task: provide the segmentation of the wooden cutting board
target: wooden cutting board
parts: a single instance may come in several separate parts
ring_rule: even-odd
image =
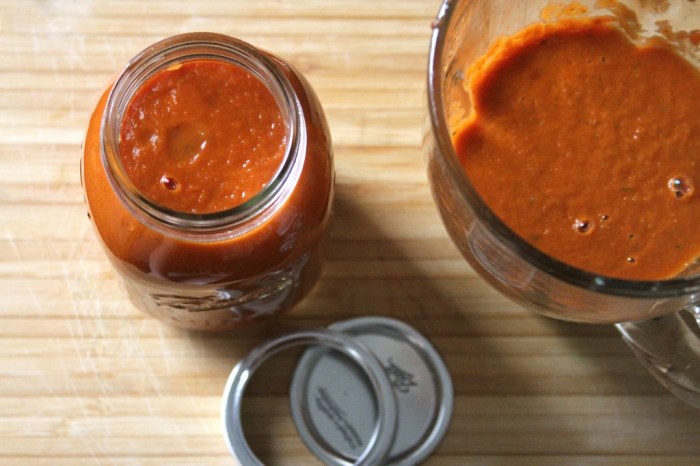
[[[128,0],[124,1],[8,0],[0,1],[0,464],[61,465],[207,465],[232,463],[224,443],[219,415],[222,390],[231,369],[242,356],[266,338],[297,329],[316,327],[351,317],[373,315],[400,318],[426,335],[442,354],[455,382],[454,418],[442,444],[426,465],[488,464],[628,464],[672,465],[700,463],[700,413],[667,393],[634,359],[612,327],[564,323],[540,317],[507,301],[473,273],[447,237],[430,197],[421,147],[429,26],[439,7],[438,0],[354,1]],[[86,216],[79,176],[80,145],[92,104],[113,73],[142,48],[165,36],[192,31],[212,31],[232,35],[279,54],[301,69],[320,95],[332,129],[337,175],[336,219],[324,275],[312,294],[289,315],[232,335],[205,335],[177,330],[143,315],[128,302],[99,246]],[[287,465],[316,464],[297,437],[286,407],[294,354],[286,355],[259,374],[247,395],[245,420],[249,441],[267,462]]]

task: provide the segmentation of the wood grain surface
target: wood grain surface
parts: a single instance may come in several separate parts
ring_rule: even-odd
[[[438,0],[370,1],[289,0],[154,1],[0,0],[0,465],[232,465],[222,436],[219,403],[226,378],[238,359],[267,338],[297,329],[324,326],[341,319],[371,315],[399,317],[425,334],[443,355],[454,381],[456,398],[453,421],[443,442],[426,465],[549,465],[570,464],[667,465],[700,464],[700,413],[667,393],[633,357],[612,327],[565,323],[543,318],[512,304],[484,283],[465,263],[446,235],[430,196],[421,148],[429,27],[439,7]],[[87,120],[98,93],[129,58],[151,43],[166,36],[189,31],[213,31],[235,36],[283,56],[305,73],[324,103],[334,139],[337,177],[336,219],[324,276],[311,295],[288,315],[232,335],[208,335],[181,331],[147,317],[129,303],[99,245],[86,215],[79,175],[80,147]],[[244,408],[248,438],[265,462],[287,465],[316,464],[297,436],[285,405],[295,354],[284,354],[256,375]]]

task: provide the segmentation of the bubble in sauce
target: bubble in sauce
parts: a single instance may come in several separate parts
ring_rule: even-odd
[[[592,222],[586,219],[580,219],[578,218],[574,220],[572,227],[575,232],[583,234],[590,232],[592,230],[593,226]]]
[[[668,182],[668,187],[675,197],[675,198],[679,199],[683,198],[692,194],[694,190],[692,180],[684,177],[673,177]]]
[[[165,174],[160,178],[160,182],[162,186],[171,191],[176,190],[179,186],[178,181],[173,177],[169,175]]]

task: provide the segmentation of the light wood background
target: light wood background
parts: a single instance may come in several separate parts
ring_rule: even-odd
[[[454,379],[456,402],[453,421],[446,437],[427,465],[700,464],[700,412],[679,401],[658,385],[634,359],[612,327],[562,323],[534,315],[502,298],[471,271],[448,239],[430,197],[421,149],[426,63],[431,21],[439,8],[438,0],[363,1],[289,0],[154,1],[0,0],[0,465],[192,465],[231,464],[220,427],[220,396],[233,365],[254,346],[272,335],[358,316],[379,315],[401,318],[428,336],[443,355]],[[287,316],[234,335],[204,335],[176,330],[141,314],[127,300],[97,242],[86,216],[79,176],[80,147],[89,112],[101,88],[128,59],[150,43],[176,33],[207,30],[236,36],[285,57],[305,73],[324,103],[335,143],[337,178],[336,221],[324,276],[311,296]],[[251,444],[271,464],[315,464],[297,438],[285,407],[293,357],[287,354],[257,376],[246,403],[246,424]]]

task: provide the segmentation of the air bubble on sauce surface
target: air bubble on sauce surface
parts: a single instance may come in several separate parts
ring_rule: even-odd
[[[170,191],[176,190],[179,186],[178,180],[173,177],[166,174],[164,174],[160,179],[160,184],[165,188]]]
[[[677,199],[683,198],[692,194],[694,190],[693,184],[691,180],[685,177],[678,176],[670,179],[669,180],[667,185],[669,189]]]
[[[589,232],[593,229],[593,225],[591,221],[587,219],[583,218],[583,219],[576,218],[572,226],[573,230],[578,233],[584,234]]]

